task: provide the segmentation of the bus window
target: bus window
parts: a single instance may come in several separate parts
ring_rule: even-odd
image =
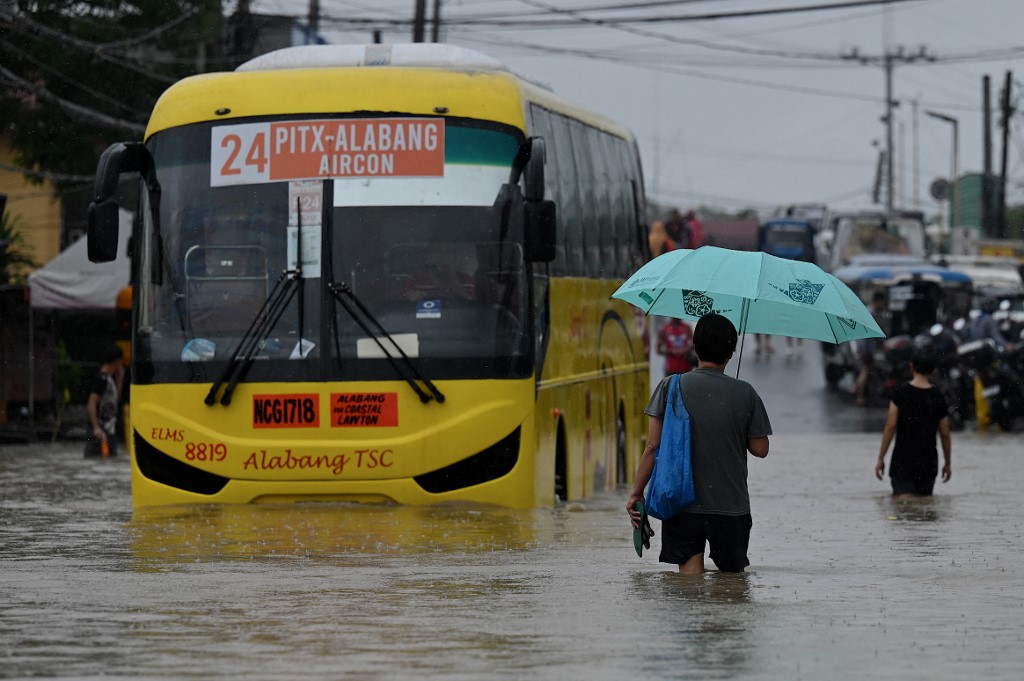
[[[625,144],[620,138],[608,136],[608,156],[611,161],[609,167],[612,174],[612,184],[610,193],[615,247],[615,276],[624,278],[632,274],[631,248],[633,234],[635,230],[631,207],[632,199],[626,171],[628,167],[626,163]]]
[[[580,122],[574,121],[570,125],[577,172],[576,176],[581,202],[581,210],[580,221],[582,233],[583,267],[579,274],[586,276],[598,276],[600,266],[599,231],[596,206],[597,198],[595,187],[597,181],[594,155],[587,126]]]
[[[611,136],[601,131],[594,130],[595,156],[599,161],[597,168],[600,179],[598,184],[599,190],[599,214],[601,265],[600,276],[608,278],[618,277],[618,264],[615,223],[616,225],[615,204],[616,183],[613,168],[617,165],[614,161],[614,153]]]
[[[580,205],[580,193],[576,178],[576,160],[569,119],[556,114],[553,118],[555,139],[554,149],[558,173],[561,199],[556,215],[559,242],[565,255],[566,268],[564,274],[571,276],[581,276],[584,270],[583,252],[582,215]]]

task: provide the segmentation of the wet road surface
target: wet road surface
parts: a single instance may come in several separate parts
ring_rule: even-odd
[[[882,410],[856,410],[846,396],[827,394],[815,354],[785,362],[778,345],[771,361],[744,360],[740,373],[764,395],[776,431],[768,459],[750,461],[750,482],[754,522],[747,573],[684,578],[657,560],[659,536],[641,559],[633,551],[622,491],[551,509],[516,511],[479,507],[400,508],[330,505],[179,508],[132,514],[127,460],[82,460],[79,443],[0,446],[0,678],[279,679],[833,679],[1019,679],[1024,662],[1024,569],[1021,563],[1022,434],[954,434],[954,477],[928,501],[893,503],[886,483],[873,478]]]

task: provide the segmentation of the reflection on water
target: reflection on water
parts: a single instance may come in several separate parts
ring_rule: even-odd
[[[212,506],[149,508],[136,511],[126,527],[134,564],[142,569],[197,560],[217,561],[301,558],[314,561],[362,560],[368,557],[426,553],[455,549],[466,553],[523,550],[534,540],[529,515],[499,508],[446,505],[435,507],[369,506],[354,504],[297,504],[293,505]]]
[[[83,460],[77,447],[63,444],[0,448],[0,678],[113,676],[162,679],[196,678],[465,679],[744,679],[761,680],[966,678],[1017,679],[1024,662],[1024,565],[1021,560],[1019,437],[954,435],[954,478],[930,499],[894,502],[888,484],[873,479],[878,434],[776,435],[768,459],[749,464],[754,525],[747,573],[685,576],[657,561],[660,535],[641,559],[634,554],[621,492],[566,506],[528,511],[461,505],[421,508],[319,504],[293,506],[177,507],[131,513],[127,460]]]
[[[922,522],[935,522],[943,520],[952,510],[955,499],[949,496],[940,495],[936,496],[899,499],[894,499],[890,496],[879,498],[879,505],[888,520],[895,521]]]
[[[755,623],[750,618],[752,599],[751,576],[747,574],[709,572],[702,576],[683,575],[671,571],[634,574],[632,578],[637,604],[643,610],[649,634],[655,638],[651,647],[666,648],[659,653],[646,656],[640,668],[646,678],[665,678],[674,676],[680,668],[713,670],[724,678],[742,678],[751,671],[751,649],[748,631]]]

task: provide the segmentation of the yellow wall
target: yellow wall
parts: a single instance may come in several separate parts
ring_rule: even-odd
[[[0,186],[0,192],[7,195],[5,214],[18,218],[18,228],[25,238],[31,257],[41,266],[56,256],[60,250],[61,218],[60,204],[52,184],[47,182],[38,185],[29,183],[24,175],[3,166],[17,166],[13,152],[4,139],[0,137]]]

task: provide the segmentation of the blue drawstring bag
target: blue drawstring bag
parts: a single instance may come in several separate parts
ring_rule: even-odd
[[[691,468],[690,421],[683,399],[679,374],[672,376],[668,393],[660,443],[655,452],[656,459],[647,490],[646,507],[648,515],[661,520],[666,520],[676,516],[695,501],[695,493]]]

